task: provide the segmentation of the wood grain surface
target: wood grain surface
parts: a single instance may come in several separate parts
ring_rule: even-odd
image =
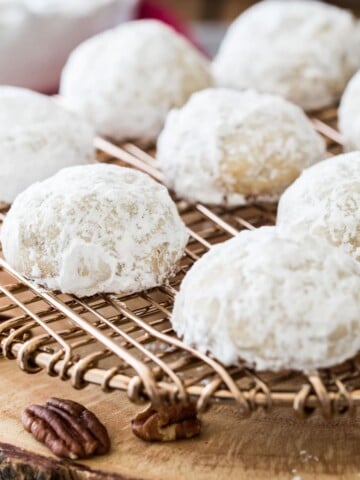
[[[291,410],[278,410],[267,414],[260,411],[247,420],[240,419],[235,407],[229,406],[217,406],[203,416],[203,433],[199,439],[166,444],[147,444],[134,437],[130,429],[130,420],[140,408],[129,403],[125,395],[119,392],[104,394],[97,387],[89,386],[82,390],[74,390],[68,382],[62,382],[57,378],[50,378],[44,373],[31,375],[21,372],[14,361],[0,359],[1,390],[0,395],[0,479],[45,479],[49,478],[81,480],[85,479],[122,478],[161,480],[213,480],[263,480],[274,479],[301,480],[337,478],[344,480],[360,478],[360,416],[339,418],[328,422],[317,415],[306,421],[296,419]],[[42,444],[37,443],[23,428],[19,418],[21,410],[30,403],[43,403],[48,397],[54,395],[75,400],[82,403],[95,412],[108,428],[112,441],[112,450],[110,454],[76,464],[57,461]]]

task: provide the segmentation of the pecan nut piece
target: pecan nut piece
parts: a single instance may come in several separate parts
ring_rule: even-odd
[[[22,422],[26,430],[33,434],[36,439],[44,444],[56,455],[60,457],[74,459],[88,458],[95,455],[106,454],[110,449],[110,440],[106,429],[94,414],[81,405],[73,401],[55,398],[51,398],[47,401],[45,406],[37,405],[31,405],[24,410],[21,416]]]
[[[180,404],[159,410],[155,410],[151,406],[137,415],[132,421],[132,430],[135,435],[145,441],[170,441],[182,439],[188,439],[199,435],[201,430],[201,423],[197,416],[196,407],[192,404],[183,405]]]

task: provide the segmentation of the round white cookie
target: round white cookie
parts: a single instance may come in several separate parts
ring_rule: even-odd
[[[335,248],[321,238],[309,236],[296,236],[275,227],[264,227],[254,231],[245,231],[229,241],[214,247],[195,264],[185,277],[175,301],[171,324],[187,345],[194,346],[202,352],[210,352],[225,365],[236,364],[242,360],[260,370],[299,370],[307,372],[317,368],[331,366],[355,355],[360,347],[360,265],[339,249]]]
[[[82,119],[58,105],[48,97],[23,89],[12,87],[0,86],[0,201],[10,203],[14,200],[17,195],[34,182],[42,180],[54,174],[62,168],[78,164],[84,164],[94,159],[95,153],[93,143],[94,132],[91,126]]]
[[[349,79],[360,66],[360,29],[352,14],[344,10],[317,1],[297,0],[292,1],[278,0],[267,0],[254,6],[241,15],[230,27],[222,43],[214,62],[214,74],[218,85],[241,89],[253,88],[263,92],[278,94],[296,103],[307,110],[317,109],[332,104],[339,99]]]
[[[294,229],[323,237],[360,261],[360,151],[337,156],[322,162],[304,171],[302,175],[285,191],[280,200],[278,209],[277,224],[290,226]]]
[[[183,105],[193,92],[210,86],[212,82],[208,61],[188,41],[163,23],[153,20],[143,20],[128,23],[99,35],[83,43],[71,55],[63,71],[61,83],[61,93],[66,97],[69,105],[82,114],[94,125],[99,134],[110,137],[118,141],[132,139],[147,143],[155,140],[163,125],[167,113],[171,108]]]
[[[194,94],[185,106],[170,113],[166,121],[165,127],[158,140],[157,156],[165,176],[165,182],[180,197],[209,204],[245,204],[255,199],[276,200],[286,187],[296,179],[303,169],[322,159],[325,154],[325,144],[301,109],[280,97],[248,91],[239,92],[232,89],[206,89]]]
[[[344,139],[345,147],[349,150],[360,150],[360,71],[350,81],[343,95],[339,110],[339,127]]]
[[[186,229],[166,189],[145,174],[131,169],[103,164],[66,168],[49,179],[33,185],[17,197],[4,222],[2,233],[3,252],[6,260],[19,272],[41,285],[81,296],[87,296],[101,292],[131,293],[161,285],[175,270],[177,261],[182,257],[188,237]]]

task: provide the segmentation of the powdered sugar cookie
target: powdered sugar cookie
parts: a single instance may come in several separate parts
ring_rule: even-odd
[[[350,81],[343,95],[338,113],[339,115],[339,128],[344,138],[346,149],[351,150],[360,150],[360,71]]]
[[[280,200],[278,209],[277,224],[289,226],[294,229],[323,237],[360,261],[360,152],[353,152],[328,159],[304,171],[302,175],[285,191]]]
[[[47,180],[33,185],[17,197],[3,224],[2,237],[3,252],[6,259],[15,269],[37,283],[51,289],[58,289],[63,292],[86,296],[101,292],[132,293],[162,284],[175,271],[176,263],[182,256],[189,236],[166,189],[143,173],[127,168],[103,164],[93,165],[67,168]]]
[[[159,138],[157,155],[164,173],[166,184],[177,193],[179,197],[211,204],[243,204],[257,199],[276,200],[286,187],[294,181],[303,169],[322,159],[325,155],[325,144],[301,109],[278,96],[257,93],[253,91],[238,92],[226,89],[208,89],[193,95],[186,105],[180,109],[172,111],[168,116],[165,127]]]
[[[294,235],[290,232],[273,227],[264,227],[253,231],[245,231],[229,241],[214,247],[195,264],[185,277],[175,301],[175,306],[171,320],[175,330],[183,339],[186,344],[194,346],[202,352],[210,352],[225,365],[236,364],[241,360],[260,370],[299,370],[310,372],[317,368],[331,366],[355,355],[360,348],[360,265],[349,256],[319,237]]]
[[[61,92],[67,99],[68,104],[90,121],[99,133],[119,141],[130,139],[147,143],[155,140],[163,125],[167,113],[171,108],[183,105],[193,92],[210,86],[212,82],[208,61],[189,42],[163,23],[153,20],[143,20],[128,23],[99,35],[83,43],[71,55],[62,75]]]
[[[317,109],[332,104],[339,99],[348,81],[360,66],[360,28],[353,15],[349,12],[321,2],[304,0],[271,0],[261,2],[246,11],[230,27],[223,41],[214,63],[214,74],[219,85],[241,89],[253,88],[259,91],[281,95],[308,110]]]
[[[94,159],[95,155],[93,143],[94,132],[87,122],[61,107],[48,97],[20,88],[0,86],[0,201],[11,203],[19,193],[33,183],[49,177],[64,167],[80,164],[84,164]]]

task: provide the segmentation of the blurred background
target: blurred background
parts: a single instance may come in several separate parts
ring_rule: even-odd
[[[199,19],[230,21],[242,11],[257,2],[249,0],[162,0],[162,5],[170,7],[185,19],[192,21],[201,20]],[[333,0],[327,2],[341,7],[356,10],[360,13],[360,0]]]
[[[191,25],[195,35],[201,43],[211,55],[214,55],[228,24],[238,16],[242,11],[258,2],[254,0],[160,0],[158,4],[170,9],[183,21],[187,22]],[[340,7],[350,9],[360,17],[360,0],[330,0],[326,2]]]
[[[229,23],[247,8],[258,2],[249,0],[0,0],[0,84],[7,84],[25,87],[51,94],[57,91],[61,71],[70,53],[77,45],[93,35],[126,21],[143,18],[155,18],[170,24],[211,57],[215,54]],[[360,0],[329,0],[328,2],[344,8],[351,9],[360,16]]]

